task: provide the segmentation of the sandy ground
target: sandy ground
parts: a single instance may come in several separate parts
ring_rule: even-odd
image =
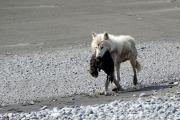
[[[170,93],[179,90],[179,87],[167,84],[172,81],[180,81],[179,53],[180,15],[180,0],[116,0],[100,0],[96,1],[80,0],[69,1],[45,0],[33,0],[29,1],[17,0],[10,0],[6,1],[0,0],[0,10],[0,60],[1,75],[0,84],[0,93],[1,100],[0,113],[38,110],[45,105],[51,108],[54,106],[62,107],[68,105],[84,105],[104,103],[118,99],[133,99],[141,93],[152,94],[156,89],[159,95],[164,95],[169,91]],[[124,92],[116,94],[112,96],[101,96],[97,93],[103,90],[104,78],[103,74],[97,79],[92,78],[88,73],[88,66],[90,53],[91,31],[101,32],[106,31],[116,34],[129,34],[135,37],[138,45],[139,59],[143,64],[144,68],[139,76],[139,80],[143,87],[137,91],[131,91],[132,84],[131,77],[127,72],[131,70],[128,65],[123,67],[122,78],[122,83],[127,90]],[[33,105],[29,105],[32,101],[34,101]],[[124,81],[130,79],[128,82]]]
[[[91,41],[91,37],[90,33],[93,31],[100,32],[105,31],[110,32],[114,34],[129,34],[133,36],[137,39],[137,43],[148,41],[179,41],[179,34],[180,20],[179,22],[180,0],[111,0],[99,0],[95,1],[83,0],[70,0],[66,1],[62,0],[33,0],[29,1],[19,0],[10,0],[6,1],[4,0],[0,0],[0,11],[0,52],[24,52],[36,51],[49,48],[57,47],[70,46],[74,44],[87,43],[88,45]]]

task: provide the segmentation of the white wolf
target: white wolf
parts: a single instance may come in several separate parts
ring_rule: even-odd
[[[95,34],[97,33],[92,33],[92,37],[93,39],[91,45],[93,52],[95,52],[96,56],[97,59],[102,57],[106,51],[108,51],[110,52],[114,62],[114,70],[115,68],[114,76],[116,76],[117,81],[120,82],[120,63],[129,60],[132,66],[134,74],[133,81],[133,83],[136,87],[137,83],[137,79],[136,70],[139,71],[141,70],[141,66],[139,62],[137,60],[137,50],[135,46],[135,39],[132,37],[128,35],[122,35],[116,36],[111,34],[105,33]],[[109,83],[109,81],[106,81],[105,84],[105,94],[107,94]],[[113,90],[118,89],[116,90],[122,89],[120,85],[119,89],[118,87]]]

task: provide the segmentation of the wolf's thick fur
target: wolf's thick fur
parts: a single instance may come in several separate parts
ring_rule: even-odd
[[[101,58],[107,50],[108,51],[110,52],[114,62],[116,74],[117,81],[119,82],[120,80],[120,75],[119,71],[120,67],[120,63],[129,60],[132,66],[134,74],[134,78],[133,81],[134,85],[137,85],[137,78],[136,71],[140,71],[141,70],[141,66],[139,62],[137,60],[137,50],[135,46],[135,39],[132,37],[128,35],[124,35],[116,36],[111,34],[105,33],[98,34],[94,33],[92,35],[93,41],[92,39],[91,47],[94,53],[96,53],[96,58]]]
[[[104,55],[101,58],[97,59],[96,58],[95,54],[92,55],[90,61],[90,74],[94,77],[98,77],[98,73],[101,69],[107,74],[107,78],[106,81],[108,81],[108,82],[105,83],[105,88],[107,92],[108,89],[109,80],[110,82],[114,82],[114,84],[118,87],[120,86],[118,82],[116,80],[114,76],[114,63],[112,58],[109,52],[110,51],[106,51]]]

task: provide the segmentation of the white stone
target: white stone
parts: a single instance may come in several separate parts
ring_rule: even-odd
[[[58,119],[56,118],[60,117],[60,113],[56,112],[54,113],[52,113],[53,118]]]
[[[138,96],[140,97],[144,97],[148,95],[146,93],[142,93]]]
[[[30,105],[34,105],[36,103],[34,101],[30,101],[29,103]]]
[[[44,106],[40,109],[43,110],[44,110],[48,108],[47,106]]]
[[[133,97],[136,97],[138,95],[134,94],[133,93]]]
[[[174,82],[174,85],[178,85],[180,83],[178,82]]]

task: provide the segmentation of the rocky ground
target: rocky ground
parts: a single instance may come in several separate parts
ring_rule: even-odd
[[[1,55],[1,60],[0,65],[1,69],[0,79],[1,77],[1,86],[0,95],[1,93],[0,104],[5,105],[23,102],[29,100],[38,100],[42,98],[47,98],[57,96],[66,96],[83,93],[88,94],[95,93],[99,92],[103,90],[105,76],[102,71],[100,75],[97,79],[92,77],[88,72],[89,68],[89,61],[91,53],[88,48],[85,48],[79,45],[78,48],[67,48],[65,52],[63,49],[53,50],[49,50],[48,52],[35,54],[23,55]],[[149,43],[138,45],[139,60],[143,66],[143,70],[138,74],[138,81],[141,86],[147,86],[153,84],[158,84],[163,82],[172,81],[178,81],[180,78],[179,72],[179,68],[180,52],[179,43],[167,43],[149,42]],[[133,72],[131,67],[128,62],[121,64],[121,80],[120,84],[126,89],[130,89],[133,88],[132,79]]]
[[[108,119],[115,120],[122,120],[126,119],[131,120],[142,120],[146,119],[151,120],[157,119],[156,120],[168,119],[179,120],[180,118],[180,107],[179,103],[180,101],[179,94],[177,98],[177,96],[173,96],[157,97],[153,96],[146,98],[141,98],[141,97],[135,100],[126,101],[122,101],[120,100],[111,102],[107,104],[103,104],[90,106],[77,106],[65,107],[61,109],[55,108],[51,110],[48,109],[39,111],[40,112],[20,113],[9,113],[2,115],[0,115],[0,119],[7,119],[14,120],[19,119],[24,120],[29,119],[38,120],[36,119],[43,120],[48,120],[52,119],[52,120],[56,119],[63,120],[70,120],[75,119],[79,120],[88,119],[92,120],[97,119],[110,120]]]
[[[158,104],[159,100],[162,96],[166,96],[170,94],[171,96],[176,95],[172,102],[173,106],[179,98],[179,86],[178,86],[180,78],[179,73],[180,61],[180,45],[178,42],[174,43],[166,42],[162,43],[158,42],[150,42],[146,43],[140,44],[137,45],[139,56],[138,58],[143,66],[142,70],[138,75],[139,89],[135,90],[133,89],[132,78],[132,69],[128,62],[121,65],[121,84],[125,90],[125,91],[117,93],[112,92],[112,96],[104,96],[97,94],[104,90],[104,84],[105,76],[102,71],[98,78],[91,77],[88,71],[89,69],[90,50],[80,45],[77,47],[68,47],[65,52],[63,49],[52,49],[47,52],[35,54],[17,55],[1,55],[1,94],[1,107],[0,109],[1,113],[21,112],[26,112],[21,114],[12,114],[18,118],[19,115],[27,116],[40,118],[41,114],[48,112],[49,116],[45,116],[49,119],[54,112],[51,110],[39,111],[40,116],[33,115],[36,113],[31,111],[37,111],[41,109],[53,109],[53,107],[58,107],[58,112],[67,108],[63,106],[69,106],[75,113],[68,113],[68,115],[71,114],[70,118],[82,113],[88,109],[87,105],[102,104],[96,106],[102,106],[103,111],[110,105],[109,101],[120,100],[115,102],[119,106],[129,105],[128,110],[133,108],[129,107],[135,102],[139,105],[138,97],[141,96],[145,97],[152,96],[157,96],[157,100],[155,97],[155,104]],[[112,115],[123,112],[117,110],[118,108],[112,112]],[[96,117],[100,119],[99,117],[104,117],[107,119],[104,112],[102,116],[97,114]],[[76,110],[81,109],[80,105],[85,105],[79,114]],[[162,101],[172,101],[167,97],[162,99]],[[124,116],[118,116],[123,118],[129,117],[124,112]],[[150,102],[150,107],[156,106]],[[121,102],[123,100],[128,101],[127,103]],[[146,107],[141,109],[146,111]],[[168,114],[163,116],[168,118]],[[169,117],[175,117],[175,114]],[[81,116],[86,118],[90,115],[86,116]],[[110,90],[112,89],[113,85],[111,85]],[[66,113],[64,113],[64,117],[66,117]],[[61,115],[61,112],[56,113]],[[169,109],[175,109],[170,107]],[[178,107],[176,111],[179,111]],[[71,106],[76,106],[75,108]],[[30,114],[25,113],[30,112]],[[139,116],[138,118],[144,116]],[[163,109],[166,109],[162,106]],[[146,102],[147,98],[144,102]]]

